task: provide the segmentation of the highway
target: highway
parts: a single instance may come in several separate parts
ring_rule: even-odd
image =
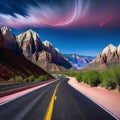
[[[90,100],[82,94],[81,93],[77,91],[68,84],[68,79],[66,78],[60,78],[60,80],[45,86],[29,93],[25,95],[0,106],[0,120],[116,120],[116,119],[100,107],[96,104]]]

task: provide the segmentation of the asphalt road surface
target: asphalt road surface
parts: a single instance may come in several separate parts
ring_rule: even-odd
[[[108,113],[93,102],[83,95],[70,86],[67,82],[68,81],[67,78],[61,78],[61,79],[55,82],[41,88],[25,95],[16,99],[12,101],[7,103],[0,106],[0,120],[116,120],[115,118]]]
[[[2,92],[14,89],[23,87],[27,86],[31,86],[41,84],[45,82],[27,82],[29,83],[25,82],[27,83],[21,83],[7,84],[1,84],[0,87],[0,92]]]

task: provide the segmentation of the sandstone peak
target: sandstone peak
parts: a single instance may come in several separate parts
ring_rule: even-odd
[[[9,31],[11,34],[11,30],[8,26],[4,26],[2,27],[1,28],[2,34],[4,35],[8,33]]]
[[[11,50],[15,51],[17,49],[17,45],[15,37],[10,28],[6,26],[3,26],[1,29],[2,34],[4,41],[4,47]]]
[[[117,46],[117,51],[120,56],[120,43],[118,47]]]
[[[35,42],[39,37],[39,35],[31,29],[30,29],[28,30],[27,31],[16,36],[18,42],[20,42],[24,40],[25,41],[27,41],[31,39],[32,37]]]
[[[42,43],[47,47],[51,47],[49,46],[53,47],[52,43],[51,43],[47,40],[46,40]]]
[[[117,47],[112,44],[110,44],[104,48],[102,52],[102,56],[103,54],[107,54],[114,53],[117,49]]]
[[[61,54],[60,50],[57,48],[55,48],[56,51],[60,54]]]

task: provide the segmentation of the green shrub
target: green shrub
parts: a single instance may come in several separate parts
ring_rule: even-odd
[[[102,81],[101,85],[106,88],[109,89],[114,89],[116,85],[114,80],[113,76],[110,71],[105,71],[101,73],[102,75]]]
[[[84,74],[82,80],[86,83],[92,86],[96,86],[101,83],[101,76],[99,72],[94,70],[92,70],[90,71],[84,72]]]
[[[83,73],[81,72],[77,74],[76,74],[75,78],[76,78],[78,82],[82,82]]]
[[[27,76],[29,77],[25,80],[28,82],[31,82],[36,80],[35,76],[31,75],[32,76]]]
[[[83,82],[88,84],[88,80],[89,76],[88,72],[84,72],[82,78],[82,80]]]
[[[71,77],[75,77],[77,73],[73,72],[68,72],[64,74],[67,75]]]
[[[46,81],[46,76],[42,75],[38,77],[38,80],[42,81]]]
[[[110,70],[110,71],[113,77],[114,81],[116,84],[118,90],[120,91],[120,65],[119,65],[111,69]]]
[[[24,79],[24,82],[29,82],[29,81],[28,77]]]
[[[7,81],[11,82],[15,82],[15,79],[13,78],[11,78]]]
[[[23,82],[24,80],[22,76],[16,76],[15,78],[15,82]]]

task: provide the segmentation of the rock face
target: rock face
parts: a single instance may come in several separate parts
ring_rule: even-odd
[[[94,58],[95,57],[89,56],[82,56],[75,54],[66,54],[62,55],[72,64],[72,66],[78,69],[80,69],[85,66],[89,64]]]
[[[37,52],[39,52],[43,50],[43,45],[40,39],[38,34],[30,29],[30,30],[27,31],[16,36],[16,39],[18,43],[20,51],[21,51],[24,56],[30,59],[31,59],[32,55]]]
[[[120,61],[120,44],[117,48],[117,51],[119,58]]]
[[[52,72],[59,71],[65,71],[66,70],[65,67],[59,65],[54,63],[53,61],[52,63],[52,54],[48,52],[44,51],[42,51],[41,54],[40,53],[37,61],[37,64],[43,68],[44,70]]]
[[[16,40],[18,44],[19,48],[20,55],[21,54],[23,54],[26,58],[30,60],[44,69],[44,70],[49,71],[59,71],[71,68],[72,66],[63,56],[60,51],[56,48],[54,48],[54,47],[49,41],[45,41],[42,43],[38,34],[32,30],[31,29],[27,31],[16,36]]]
[[[4,43],[4,38],[3,38],[1,30],[0,31],[0,48],[2,48]]]
[[[14,35],[11,31],[11,29],[6,26],[5,26],[1,28],[2,35],[4,40],[4,48],[5,48],[15,51],[17,50],[17,43]]]
[[[68,69],[72,67],[72,66],[63,56],[60,51],[56,48],[54,48],[54,46],[48,41],[44,41],[43,43],[45,47],[45,51],[46,51],[51,54],[49,56],[49,61],[50,63],[54,63],[60,66],[62,66]]]
[[[108,46],[103,49],[102,54],[99,54],[95,61],[95,62],[106,63],[116,63],[120,62],[120,45],[117,47],[111,44],[108,45]]]

